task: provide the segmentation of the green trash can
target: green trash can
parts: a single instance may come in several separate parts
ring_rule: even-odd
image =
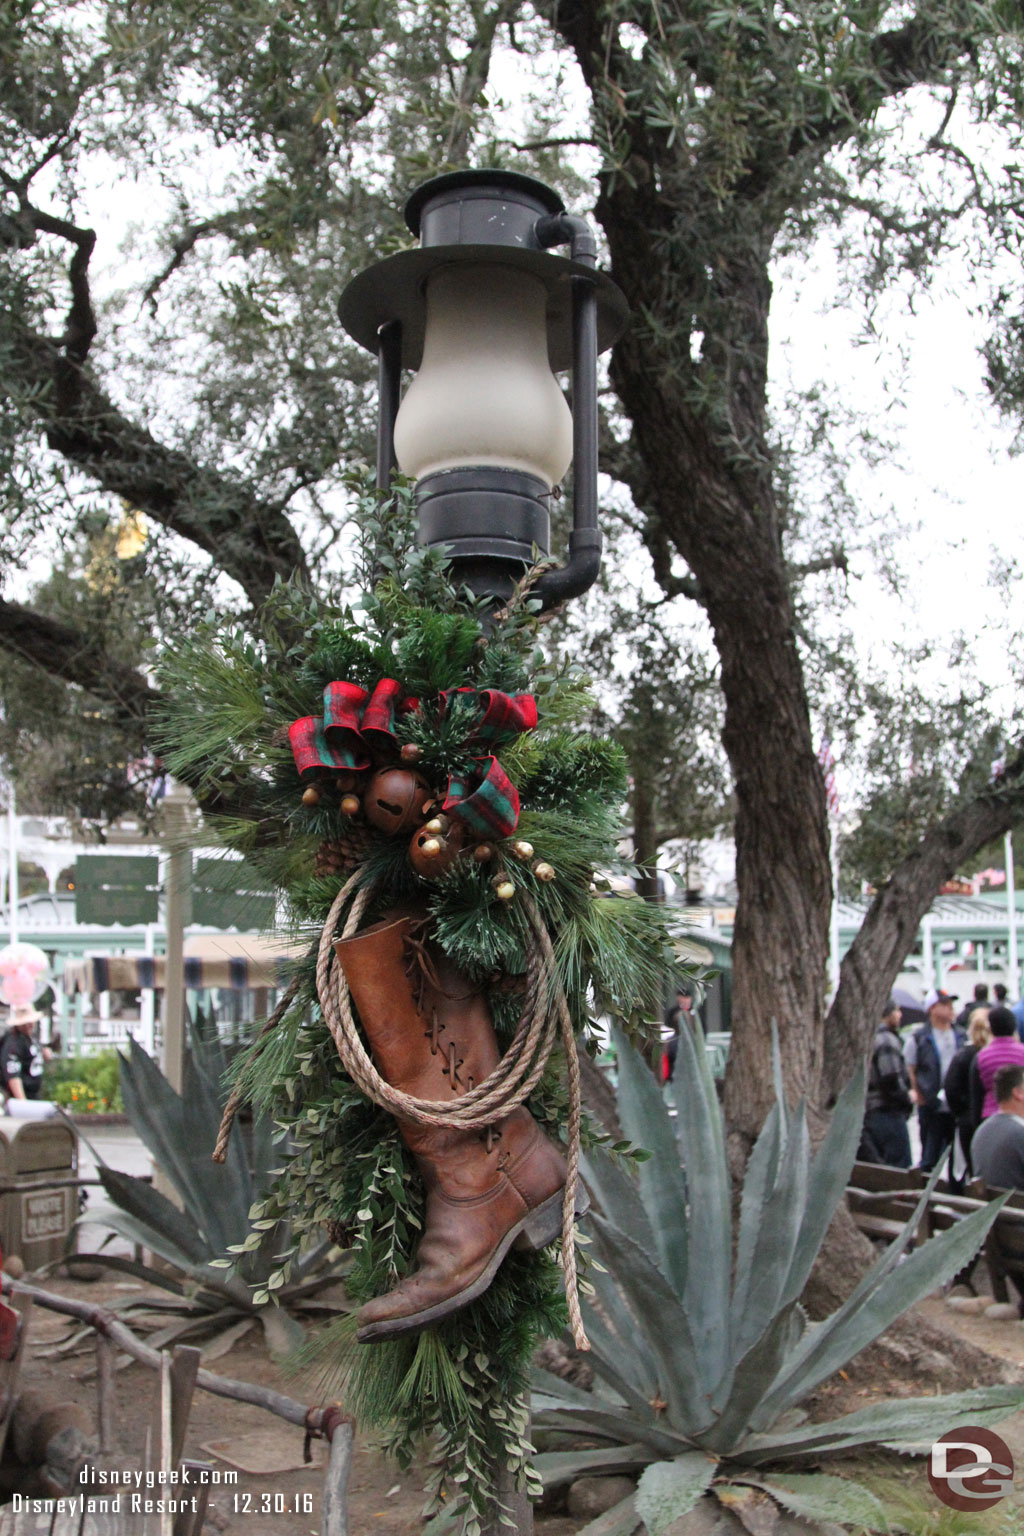
[[[5,1261],[15,1254],[21,1258],[26,1270],[33,1270],[64,1256],[67,1237],[78,1215],[78,1186],[64,1182],[76,1178],[78,1169],[78,1136],[73,1126],[63,1119],[24,1120],[0,1116],[0,1247]]]

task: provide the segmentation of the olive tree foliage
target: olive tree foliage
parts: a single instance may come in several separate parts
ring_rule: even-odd
[[[335,294],[351,273],[404,238],[397,211],[411,182],[461,164],[497,164],[548,176],[597,221],[634,320],[610,358],[604,467],[622,489],[623,522],[647,553],[652,618],[701,628],[720,695],[722,792],[735,806],[738,900],[734,950],[735,1044],[725,1098],[733,1131],[748,1141],[768,1109],[772,1016],[792,1091],[826,1106],[856,1061],[918,919],[946,874],[1021,815],[1019,750],[997,784],[973,783],[933,806],[872,909],[826,1016],[824,981],[831,882],[823,786],[810,721],[808,688],[830,673],[811,631],[807,582],[841,581],[846,552],[828,517],[803,521],[768,408],[768,343],[773,273],[795,270],[822,230],[833,232],[849,293],[924,283],[947,252],[972,241],[975,270],[1018,244],[1021,8],[998,0],[786,4],[762,0],[409,0],[395,8],[370,0],[152,0],[0,1],[0,245],[0,469],[5,477],[3,556],[12,566],[74,543],[89,516],[117,524],[126,506],[150,519],[155,635],[193,620],[199,582],[206,606],[255,611],[277,579],[297,577],[328,592],[343,579],[347,469],[369,454],[371,361],[347,344],[331,318]],[[145,675],[103,649],[83,610],[81,625],[7,590],[0,600],[0,646],[144,727],[151,694]],[[537,84],[530,98],[503,107],[510,58]],[[638,738],[658,710],[635,695]],[[588,154],[593,180],[573,173],[576,152]]]

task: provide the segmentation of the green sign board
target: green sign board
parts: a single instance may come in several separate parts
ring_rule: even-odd
[[[202,926],[253,931],[271,927],[275,916],[275,898],[268,889],[265,877],[257,873],[243,860],[201,857],[197,859],[192,894],[192,923]]]
[[[158,922],[159,862],[155,856],[82,855],[75,860],[75,914],[77,923],[99,925],[117,924],[136,925]]]

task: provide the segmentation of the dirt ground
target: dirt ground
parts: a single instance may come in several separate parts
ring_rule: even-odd
[[[920,1342],[913,1326],[866,1354],[822,1388],[814,1405],[815,1417],[853,1411],[880,1397],[956,1390],[986,1379],[1024,1379],[1024,1324],[956,1313],[938,1296],[925,1301],[916,1313],[931,1326],[926,1340]],[[263,1443],[289,1469],[263,1473],[239,1471],[236,1482],[212,1488],[206,1529],[250,1536],[316,1536],[320,1528],[323,1446],[314,1443],[315,1464],[302,1466],[303,1433],[264,1411],[197,1391],[189,1422],[186,1455],[212,1460],[222,1473],[231,1472],[228,1463],[202,1448],[216,1445],[228,1455],[253,1434],[265,1437]],[[349,1519],[352,1536],[420,1536],[424,1468],[401,1474],[367,1440],[357,1438],[349,1492]],[[37,1308],[33,1313],[22,1383],[80,1403],[95,1415],[96,1384],[92,1349],[61,1359],[50,1352],[68,1330],[67,1320]],[[116,1452],[101,1464],[129,1471],[141,1466],[146,1434],[156,1409],[156,1374],[134,1363],[117,1374]],[[219,1374],[272,1386],[292,1397],[305,1400],[304,1382],[284,1376],[268,1357],[256,1329],[208,1368]],[[100,1306],[143,1292],[133,1281],[84,1281],[52,1276],[44,1281],[45,1288]],[[538,1513],[536,1536],[574,1536],[587,1521],[570,1518],[563,1511]],[[1024,1469],[1024,1416],[1021,1412],[999,1430],[1012,1449],[1018,1466]],[[981,1362],[965,1345],[987,1352],[988,1360]],[[307,1384],[310,1400],[315,1400],[315,1382]]]

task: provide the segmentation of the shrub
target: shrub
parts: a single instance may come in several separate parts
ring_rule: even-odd
[[[44,1067],[41,1095],[76,1113],[95,1113],[122,1112],[124,1108],[119,1076],[120,1053],[114,1048],[96,1054],[55,1058]]]

